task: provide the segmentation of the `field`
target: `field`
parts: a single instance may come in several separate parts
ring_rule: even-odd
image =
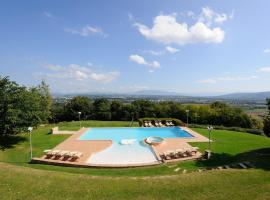
[[[84,168],[61,167],[55,166],[33,164],[29,164],[29,143],[27,134],[21,134],[18,136],[8,138],[9,144],[4,146],[2,140],[0,154],[0,190],[1,194],[0,199],[95,199],[228,199],[267,199],[270,194],[270,139],[266,137],[237,132],[218,130],[214,130],[212,136],[213,141],[212,148],[214,153],[212,159],[207,161],[192,161],[182,162],[175,164],[166,164],[153,167],[131,168],[126,169]],[[33,147],[34,156],[40,156],[43,150],[51,148],[68,137],[64,135],[53,135],[49,134],[51,126],[37,128],[33,134]],[[222,165],[235,163],[241,161],[250,161],[256,166],[252,169],[244,170],[239,169],[219,170],[209,170],[199,173],[197,169],[206,169]],[[86,121],[81,123],[82,126],[105,126],[109,127],[122,126],[129,126],[128,122],[112,122]],[[61,130],[68,129],[76,130],[81,125],[77,122],[59,124]],[[195,143],[191,145],[200,147],[201,152],[208,147],[208,143]],[[208,132],[204,129],[193,129],[206,136]],[[187,174],[182,174],[182,170],[187,170]],[[176,168],[182,168],[177,172],[173,171]],[[135,123],[134,126],[139,125]]]

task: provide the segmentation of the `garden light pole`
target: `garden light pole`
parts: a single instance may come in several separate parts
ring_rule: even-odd
[[[187,123],[187,128],[188,126],[188,122],[189,114],[190,110],[186,110],[187,117],[186,121]]]
[[[80,120],[81,112],[78,112],[79,117],[80,129],[81,127],[81,121]]]
[[[208,131],[208,140],[209,138],[208,147],[208,153],[207,158],[209,159],[211,156],[211,133],[213,129],[213,127],[211,126],[209,126],[207,127]]]
[[[33,156],[32,151],[32,135],[33,127],[28,127],[29,134],[30,148],[30,159],[31,161]]]

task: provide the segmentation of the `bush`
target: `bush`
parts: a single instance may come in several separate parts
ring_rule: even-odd
[[[159,120],[163,123],[165,123],[167,121],[173,121],[173,123],[177,126],[186,126],[186,124],[180,120],[175,118],[140,118],[139,120],[138,118],[139,125],[142,126],[144,121],[152,121]]]

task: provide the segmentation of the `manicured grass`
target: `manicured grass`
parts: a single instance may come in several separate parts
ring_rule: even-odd
[[[119,169],[83,168],[64,167],[33,164],[28,164],[29,158],[29,147],[28,134],[21,134],[17,136],[8,138],[9,144],[5,146],[5,150],[0,150],[0,199],[24,199],[33,200],[37,199],[41,200],[82,199],[115,199],[119,200],[124,199],[193,199],[197,200],[228,199],[232,200],[237,199],[251,200],[255,199],[259,200],[268,199],[270,195],[270,139],[266,137],[231,131],[214,130],[212,134],[212,143],[213,157],[207,161],[190,161],[150,167]],[[33,133],[33,147],[34,156],[41,156],[44,149],[50,149],[68,137],[67,135],[53,135],[49,134],[51,126],[37,128]],[[255,169],[242,170],[238,169],[204,171],[200,173],[194,171],[200,168],[205,168],[238,162],[240,161],[250,161],[256,165]],[[128,122],[113,122],[85,121],[82,126],[104,126],[108,127],[123,126],[128,126]],[[71,129],[75,130],[79,129],[79,122],[71,122],[59,124],[62,129]],[[198,146],[203,151],[208,148],[208,143],[194,143],[191,145]],[[207,137],[208,133],[205,129],[193,129]],[[187,174],[182,174],[183,169],[187,169]],[[173,170],[177,168],[181,168],[177,173]]]
[[[237,170],[209,171],[200,173],[180,174],[174,176],[164,177],[145,177],[141,178],[127,177],[120,178],[106,177],[96,177],[85,175],[72,174],[63,172],[54,172],[21,167],[0,163],[0,178],[1,176],[0,189],[1,199],[18,199],[37,200],[60,200],[75,199],[79,200],[86,199],[108,199],[112,200],[133,199],[143,199],[147,200],[158,199],[165,200],[163,199],[202,200],[242,200],[264,200],[269,199],[270,193],[270,173],[262,170]]]
[[[0,151],[0,161],[34,168],[57,171],[63,171],[73,173],[78,173],[107,176],[144,176],[167,175],[175,174],[174,170],[168,166],[175,165],[182,169],[186,169],[190,172],[199,168],[205,168],[242,161],[249,161],[256,162],[256,166],[265,169],[270,169],[270,158],[266,156],[257,153],[269,152],[270,143],[270,139],[265,137],[243,133],[230,131],[214,130],[212,134],[212,138],[214,141],[212,144],[212,149],[214,153],[212,159],[207,161],[192,161],[180,162],[176,164],[167,164],[151,167],[119,169],[110,169],[82,168],[64,167],[34,164],[28,164],[29,158],[29,149],[28,134],[22,134],[12,140],[18,143],[4,151]],[[43,150],[52,148],[69,136],[63,135],[53,135],[49,134],[51,126],[41,127],[33,132],[33,147],[34,156],[38,157],[42,155]],[[117,122],[85,121],[83,126],[88,127],[101,126],[106,127],[124,126],[128,125],[128,122]],[[68,123],[60,123],[59,126],[64,129],[69,129],[69,127],[74,130],[79,129],[79,122],[70,122]],[[203,152],[207,147],[208,143],[194,143],[193,146],[198,146]],[[206,136],[208,132],[204,129],[193,129],[196,131]]]

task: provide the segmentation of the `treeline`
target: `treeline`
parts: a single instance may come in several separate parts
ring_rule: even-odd
[[[34,127],[42,123],[47,123],[51,118],[51,111],[52,99],[50,94],[48,86],[43,80],[39,86],[29,88],[22,86],[18,85],[16,82],[10,81],[8,77],[0,77],[0,136],[2,135],[15,134],[19,132],[24,131],[30,126]]]
[[[254,128],[258,128],[258,122],[246,114],[242,109],[233,107],[221,102],[217,102],[207,105],[183,105],[180,103],[168,101],[169,102],[162,102],[158,103],[146,100],[137,100],[131,103],[124,103],[118,100],[110,101],[103,98],[92,100],[84,96],[78,96],[64,103],[55,103],[52,111],[53,115],[53,119],[55,122],[64,121],[78,120],[79,116],[78,112],[81,112],[80,117],[84,120],[123,120],[128,121],[133,119],[137,120],[140,118],[177,118],[186,123],[187,115],[186,110],[189,110],[189,122],[197,124],[208,124],[231,127]]]

